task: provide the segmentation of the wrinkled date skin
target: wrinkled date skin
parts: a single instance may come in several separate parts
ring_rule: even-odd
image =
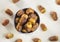
[[[9,20],[8,19],[4,19],[2,23],[3,26],[5,26],[9,24]]]
[[[8,9],[6,9],[5,12],[7,15],[12,16],[13,14],[12,10]]]
[[[49,40],[52,41],[58,41],[58,36],[53,36],[49,37]]]
[[[51,18],[55,21],[59,20],[58,19],[57,13],[53,11],[51,11],[50,14]]]

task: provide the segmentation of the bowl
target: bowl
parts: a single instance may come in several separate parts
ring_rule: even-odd
[[[25,33],[31,33],[35,31],[35,29],[36,31],[40,23],[40,18],[37,12],[31,8],[25,8],[21,10],[20,10],[16,13],[14,21],[15,27],[18,32]],[[28,17],[28,18],[27,19],[27,17]],[[34,23],[34,21],[35,21],[35,22]]]

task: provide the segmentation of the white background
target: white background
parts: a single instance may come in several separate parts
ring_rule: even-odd
[[[42,41],[43,42],[50,42],[48,39],[48,37],[56,35],[59,36],[59,41],[56,42],[60,42],[60,6],[56,4],[55,0],[20,0],[18,3],[14,4],[13,4],[11,0],[0,0],[0,42],[13,42],[17,39],[20,38],[24,41],[22,42],[32,42],[32,38],[35,38],[36,37],[41,39]],[[36,12],[37,10],[38,15],[39,13],[40,19],[40,23],[42,23],[46,24],[48,30],[45,32],[42,31],[40,27],[38,27],[38,28],[35,32],[28,34],[26,34],[20,33],[15,30],[14,23],[14,17],[17,11],[21,9],[28,8],[30,7],[33,8]],[[58,16],[58,20],[57,21],[53,21],[50,16],[50,11],[56,11]],[[41,5],[45,7],[46,9],[46,13],[43,14],[38,11],[37,6],[40,5]],[[9,16],[3,11],[7,8],[9,8],[13,11],[14,15],[10,17],[11,16]],[[2,20],[5,19],[6,19],[6,18],[10,20],[9,26],[8,24],[6,27],[5,27],[1,25]],[[14,35],[15,36],[11,39],[6,39],[5,36],[6,33],[13,33]]]

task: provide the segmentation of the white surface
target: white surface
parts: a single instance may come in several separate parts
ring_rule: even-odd
[[[60,42],[60,6],[56,5],[55,0],[19,0],[21,1],[15,4],[12,3],[11,0],[0,0],[0,42],[13,42],[17,39],[19,38],[23,39],[23,42],[32,42],[32,38],[38,37],[37,38],[39,37],[42,41],[43,42],[49,42],[48,39],[48,37],[55,35],[59,36],[59,41],[56,42]],[[26,7],[30,7],[37,11],[38,15],[39,13],[40,18],[41,22],[40,20],[41,23],[45,23],[48,29],[46,32],[43,32],[40,28],[40,26],[35,32],[28,34],[23,34],[16,31],[14,27],[14,16],[11,17],[7,15],[6,16],[6,12],[5,14],[4,11],[6,8],[10,8],[14,13],[15,16],[15,14],[19,9],[28,8]],[[58,21],[53,21],[51,18],[49,12],[52,11],[56,11],[58,16]],[[10,24],[9,25],[5,27],[1,25],[1,21],[6,18],[7,18],[10,20]],[[37,6],[40,5],[41,5],[45,7],[46,9],[46,13],[42,14],[38,11]],[[7,32],[8,34],[10,32],[14,34],[14,38],[7,40],[4,36]]]

